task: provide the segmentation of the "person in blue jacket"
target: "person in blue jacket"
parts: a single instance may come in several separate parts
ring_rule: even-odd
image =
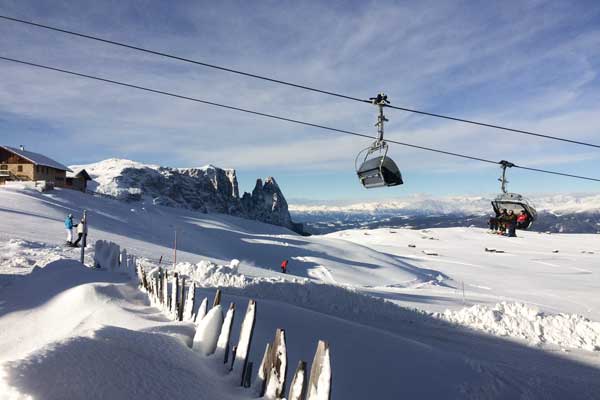
[[[73,215],[69,214],[65,220],[65,228],[67,232],[67,243],[68,245],[72,245],[73,235],[72,230],[74,226],[73,221]]]

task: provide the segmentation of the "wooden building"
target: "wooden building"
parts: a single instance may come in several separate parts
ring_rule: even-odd
[[[85,169],[81,169],[72,172],[68,171],[66,175],[65,187],[70,189],[79,190],[86,193],[87,187],[87,182],[93,180],[89,175]]]
[[[66,183],[66,172],[73,172],[67,167],[58,162],[43,155],[25,150],[22,146],[19,149],[7,146],[0,146],[0,186],[7,181],[44,181],[53,182],[56,187],[65,187]]]

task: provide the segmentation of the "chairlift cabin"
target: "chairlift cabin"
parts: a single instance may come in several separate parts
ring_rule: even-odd
[[[517,215],[524,211],[527,216],[527,221],[517,225],[517,229],[528,229],[537,218],[537,211],[531,202],[526,198],[520,194],[507,192],[506,187],[508,181],[506,178],[506,168],[514,167],[514,164],[504,160],[500,162],[502,170],[502,175],[500,179],[502,193],[497,196],[491,203],[494,211],[498,216],[504,208],[508,211],[511,210]]]
[[[383,144],[383,148],[370,147],[360,152],[357,158],[356,164],[358,164],[358,160],[362,158],[361,164],[356,170],[359,180],[366,189],[388,186],[395,186],[403,184],[401,173],[395,162],[391,158],[387,157],[387,144]],[[383,155],[372,155],[379,152],[383,152]],[[364,158],[360,157],[366,152]]]
[[[389,187],[403,184],[401,173],[397,165],[391,158],[387,156],[388,150],[388,146],[383,139],[384,129],[384,122],[388,121],[383,114],[383,109],[384,105],[389,103],[385,94],[381,93],[376,97],[370,99],[372,103],[379,107],[379,113],[377,125],[378,129],[378,138],[372,145],[359,152],[355,161],[355,166],[357,175],[362,185],[368,189],[382,187]]]

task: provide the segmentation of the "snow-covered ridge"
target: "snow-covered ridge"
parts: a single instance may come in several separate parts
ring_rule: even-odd
[[[93,179],[89,186],[91,190],[125,200],[148,200],[154,204],[200,211],[204,213],[215,212],[248,218],[301,231],[301,225],[293,224],[285,198],[274,178],[270,177],[264,180],[258,179],[252,193],[245,193],[240,196],[235,169],[222,169],[210,164],[199,168],[173,168],[141,163],[134,161],[114,158],[91,164],[71,166],[75,169],[85,168]]]

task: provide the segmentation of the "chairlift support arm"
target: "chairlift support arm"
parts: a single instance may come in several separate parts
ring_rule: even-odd
[[[378,129],[378,136],[377,140],[374,144],[373,148],[378,148],[385,145],[384,138],[384,122],[390,121],[384,116],[383,109],[385,105],[390,103],[387,99],[387,95],[380,93],[375,97],[370,98],[370,100],[374,105],[378,106],[379,111],[377,123],[375,125]]]
[[[503,193],[507,193],[506,186],[509,182],[506,178],[506,168],[510,168],[514,166],[514,164],[508,161],[504,160],[503,160],[498,163],[501,165],[502,171],[502,176],[498,179],[501,183],[501,189]]]

